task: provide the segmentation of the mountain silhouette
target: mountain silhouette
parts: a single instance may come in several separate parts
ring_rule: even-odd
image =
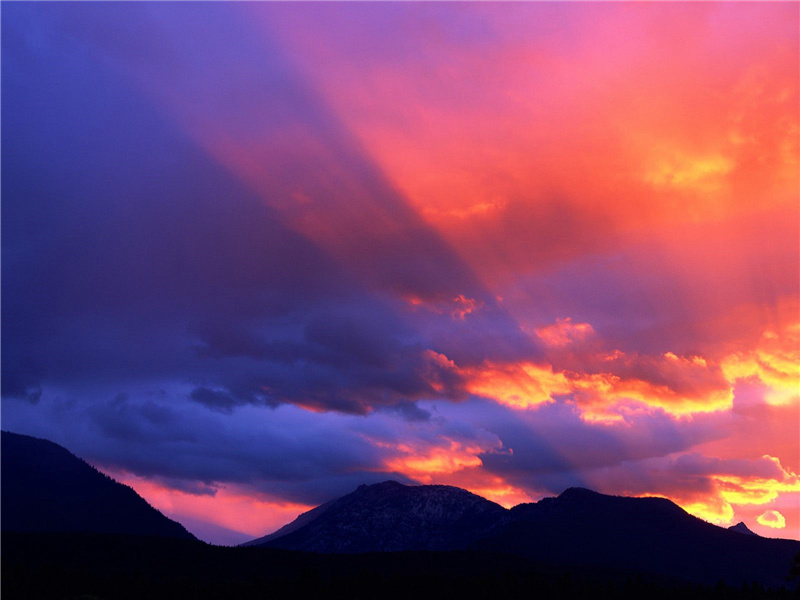
[[[29,576],[22,588],[53,576],[52,567],[70,564],[77,543],[86,565],[74,563],[72,577],[84,578],[84,566],[89,565],[91,576],[104,580],[113,561],[103,545],[147,547],[134,571],[149,581],[160,581],[162,558],[155,558],[165,540],[155,543],[144,535],[175,539],[161,553],[175,554],[174,569],[190,564],[204,565],[191,576],[208,583],[244,560],[255,570],[260,561],[283,560],[286,564],[266,578],[289,586],[303,578],[298,574],[312,559],[333,575],[345,568],[350,585],[381,561],[386,552],[400,552],[385,566],[390,577],[405,577],[396,569],[397,561],[407,562],[407,575],[435,570],[434,564],[449,564],[446,580],[467,582],[471,573],[457,570],[469,556],[494,561],[487,577],[499,576],[513,564],[523,578],[525,573],[581,573],[590,578],[630,581],[630,576],[643,574],[667,585],[716,585],[719,580],[732,587],[752,582],[779,589],[787,584],[786,576],[800,552],[800,542],[749,535],[743,523],[726,530],[692,516],[667,499],[611,496],[580,488],[570,488],[558,496],[508,509],[465,490],[443,485],[406,485],[393,481],[361,486],[354,492],[316,507],[274,533],[245,544],[256,548],[222,549],[201,544],[179,524],[166,518],[129,488],[110,479],[56,443],[2,431],[2,525],[4,544],[17,549],[3,554],[4,578],[9,564],[16,576]],[[120,575],[113,585],[123,590],[130,577]],[[114,541],[103,542],[97,534],[118,534]],[[48,547],[51,559],[35,559]]]
[[[283,549],[333,553],[352,553],[382,551],[479,550],[511,554],[558,568],[595,569],[608,572],[639,573],[712,585],[721,580],[734,585],[755,581],[764,585],[781,586],[800,547],[800,542],[751,536],[712,525],[689,514],[668,499],[611,496],[580,488],[570,488],[559,496],[507,509],[459,488],[447,486],[407,486],[390,480],[380,484],[361,486],[352,493],[311,510],[274,534],[253,540],[250,544]]]
[[[737,532],[742,534],[755,536],[759,535],[754,532],[748,528],[744,522],[740,522],[732,526],[728,527],[728,530]]]
[[[46,440],[4,431],[0,434],[2,463],[0,470],[2,496],[0,520],[3,532],[62,532],[107,533],[168,537],[195,540],[194,536],[178,523],[169,519],[150,505],[131,488],[113,480],[57,444]]]
[[[466,548],[485,535],[503,519],[508,510],[497,504],[457,487],[439,485],[407,486],[393,480],[371,485],[363,485],[348,495],[320,506],[299,516],[296,520],[273,534],[253,541],[248,544],[304,551],[334,553],[353,553],[416,550],[449,550]]]
[[[669,500],[662,498],[637,498],[610,496],[579,488],[570,488],[556,498],[546,498],[537,503],[519,505],[511,510],[511,525],[481,541],[480,548],[507,551],[542,563],[631,570],[711,584],[721,580],[737,585],[750,581],[758,581],[765,585],[782,586],[794,557],[800,550],[800,542],[749,536],[710,524],[689,514]]]

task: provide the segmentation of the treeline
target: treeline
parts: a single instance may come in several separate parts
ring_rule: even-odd
[[[798,598],[797,591],[765,589],[757,584],[734,588],[726,585],[702,586],[654,578],[643,574],[578,569],[550,568],[509,555],[471,552],[413,552],[354,555],[320,555],[259,548],[225,548],[184,540],[128,536],[69,534],[2,533],[2,597],[10,599],[62,600],[195,599],[340,598],[355,599],[482,599],[494,597],[509,599],[609,598],[614,599],[761,599]]]

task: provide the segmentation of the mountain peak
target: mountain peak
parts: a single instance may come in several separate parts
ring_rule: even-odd
[[[599,497],[604,495],[600,493],[587,488],[579,487],[570,487],[563,491],[558,497],[563,499],[566,498],[594,498]]]
[[[394,480],[387,480],[382,482],[373,484],[362,484],[357,487],[356,491],[362,491],[367,489],[380,490],[389,490],[407,487],[406,485]]]
[[[602,507],[614,509],[624,506],[626,510],[656,510],[663,516],[670,515],[686,515],[685,511],[676,504],[667,498],[652,496],[643,497],[621,496],[605,494],[581,487],[572,487],[567,489],[555,498],[544,498],[539,504],[546,506],[552,503],[556,505],[568,505],[580,507],[598,509]]]
[[[446,550],[466,547],[498,522],[508,511],[502,506],[460,488],[442,485],[405,485],[392,480],[370,485],[361,485],[353,492],[326,504],[323,510],[313,509],[282,530],[249,543],[274,547],[317,552],[343,552],[348,553],[378,551],[425,550]]]
[[[744,522],[740,521],[740,522],[732,526],[728,527],[728,530],[736,532],[741,534],[755,536],[760,537],[760,536],[748,528]]]

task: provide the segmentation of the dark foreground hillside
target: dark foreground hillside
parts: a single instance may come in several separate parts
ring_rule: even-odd
[[[2,598],[23,600],[76,599],[204,599],[329,598],[368,599],[519,598],[718,599],[797,598],[796,593],[783,590],[774,591],[748,585],[743,588],[691,585],[656,579],[633,573],[546,568],[523,558],[488,552],[409,552],[331,555],[304,553],[258,547],[225,548],[188,540],[119,535],[15,533],[5,532],[2,537]]]
[[[1,520],[3,534],[8,531],[51,532],[84,532],[130,534],[195,539],[182,525],[169,519],[150,505],[131,488],[113,480],[61,446],[50,441],[10,432],[3,431],[0,437],[2,463],[0,471],[0,481],[2,489]]]

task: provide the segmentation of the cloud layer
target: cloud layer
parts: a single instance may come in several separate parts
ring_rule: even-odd
[[[3,18],[2,388],[4,428],[49,437],[131,484],[158,506],[213,539],[228,541],[265,533],[305,508],[380,479],[460,485],[509,505],[584,484],[606,492],[665,496],[719,524],[744,518],[756,531],[800,538],[797,419],[800,401],[798,207],[798,7],[793,5],[223,5],[11,4]]]

